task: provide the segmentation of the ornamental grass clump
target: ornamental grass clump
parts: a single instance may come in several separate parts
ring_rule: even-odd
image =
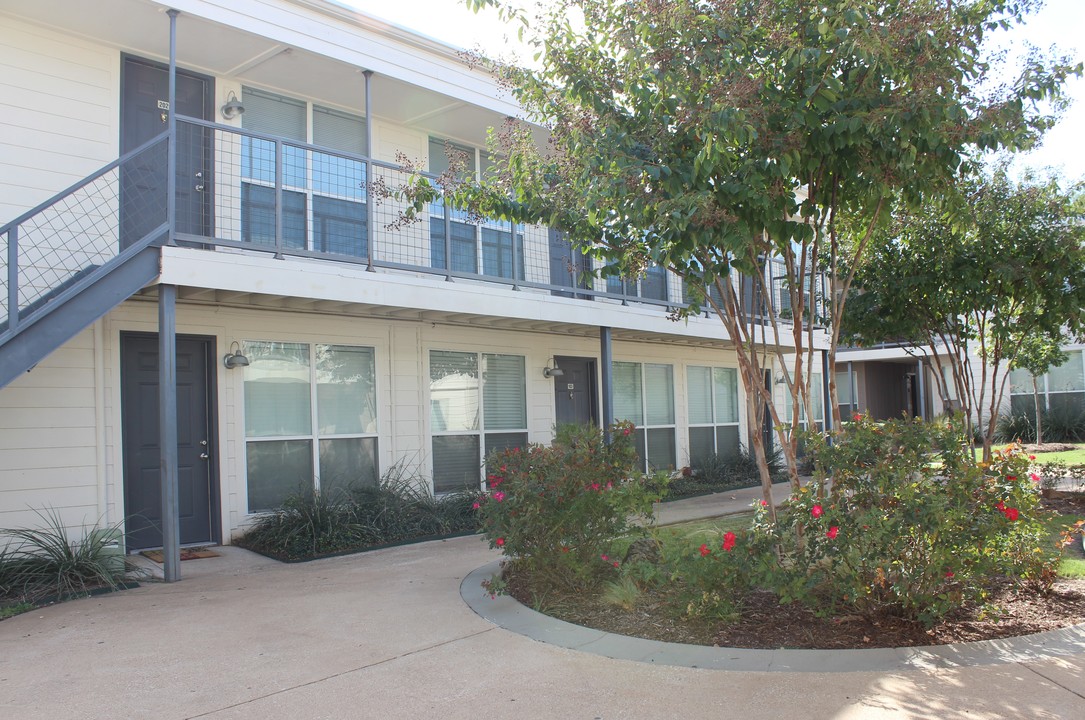
[[[658,481],[647,482],[639,471],[632,424],[619,422],[610,428],[612,443],[606,444],[601,430],[588,426],[561,426],[551,447],[536,445],[496,452],[488,457],[487,496],[478,503],[482,528],[492,547],[501,549],[508,559],[508,569],[531,588],[575,591],[596,585],[603,579],[614,578],[621,562],[608,554],[615,539],[633,532],[636,518],[651,519],[653,502],[659,499]],[[498,579],[491,587],[501,590],[503,583]]]

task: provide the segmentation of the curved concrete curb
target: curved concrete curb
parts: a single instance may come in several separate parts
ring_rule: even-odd
[[[616,659],[684,667],[741,671],[820,672],[891,671],[945,668],[1043,660],[1055,656],[1085,654],[1085,624],[1022,637],[939,646],[901,648],[842,650],[775,650],[723,648],[664,642],[624,636],[574,625],[533,611],[509,596],[489,597],[480,584],[499,571],[500,560],[473,570],[461,583],[460,596],[478,615],[500,627],[542,642]]]

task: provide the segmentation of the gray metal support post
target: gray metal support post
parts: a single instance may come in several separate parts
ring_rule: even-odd
[[[832,432],[834,428],[833,423],[833,412],[830,406],[831,396],[829,385],[829,364],[828,351],[823,351],[822,355],[823,363],[823,403],[824,429],[826,433]]]
[[[446,270],[446,281],[452,281],[452,252],[451,229],[451,209],[447,197],[442,197],[443,218],[445,235],[444,239]]]
[[[276,139],[274,144],[275,160],[275,259],[283,259],[283,158],[283,145],[281,139]]]
[[[375,211],[374,204],[370,189],[373,185],[373,165],[371,159],[374,153],[373,148],[373,116],[371,108],[371,79],[373,74],[372,70],[365,70],[363,74],[364,78],[366,131],[366,155],[367,159],[365,164],[366,180],[365,198],[366,202],[366,223],[367,271],[375,271],[373,262],[375,235]]]
[[[167,12],[169,19],[169,61],[168,84],[168,148],[166,172],[167,176],[166,183],[167,193],[166,204],[167,226],[168,227],[166,245],[175,245],[176,221],[176,181],[177,159],[176,88],[176,22],[179,11],[170,8]]]
[[[920,358],[917,362],[917,375],[916,373],[918,416],[922,419],[927,420],[926,406],[926,402],[925,374],[923,361]]]
[[[159,329],[159,384],[160,468],[164,570],[165,582],[173,582],[179,579],[180,553],[178,492],[178,447],[176,353],[176,286],[161,283],[158,287]]]
[[[611,328],[600,326],[601,388],[602,415],[601,422],[605,432],[614,421],[613,411],[612,342]],[[606,433],[606,442],[610,441],[609,432]]]
[[[853,362],[849,361],[847,365],[848,371],[848,378],[851,400],[852,411],[853,415],[860,412],[857,389],[853,365]]]
[[[9,332],[13,330],[19,325],[19,266],[18,262],[19,256],[18,250],[19,240],[19,226],[15,225],[9,230],[7,240],[8,244],[7,291],[7,319]]]

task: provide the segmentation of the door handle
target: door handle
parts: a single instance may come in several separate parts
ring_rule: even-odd
[[[203,453],[201,453],[199,457],[202,459],[209,459],[209,454],[205,452]]]
[[[205,188],[204,184],[200,183],[199,183],[194,186],[195,191],[199,192],[203,192]]]

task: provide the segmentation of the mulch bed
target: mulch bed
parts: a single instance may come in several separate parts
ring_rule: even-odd
[[[734,623],[689,621],[665,607],[661,595],[645,591],[630,612],[605,603],[595,596],[577,595],[549,599],[543,611],[565,621],[618,634],[679,643],[742,648],[806,648],[843,649],[926,646],[1014,637],[1085,623],[1085,579],[1061,579],[1044,595],[1006,583],[996,588],[983,607],[963,607],[930,629],[917,622],[889,616],[873,618],[857,616],[819,618],[809,609],[797,604],[781,606],[770,592],[753,593],[745,599],[740,618]],[[1064,514],[1085,514],[1085,496],[1044,500],[1044,506]],[[514,576],[509,579],[509,593],[531,608],[538,603]],[[1067,552],[1079,558],[1085,558],[1079,539]]]

